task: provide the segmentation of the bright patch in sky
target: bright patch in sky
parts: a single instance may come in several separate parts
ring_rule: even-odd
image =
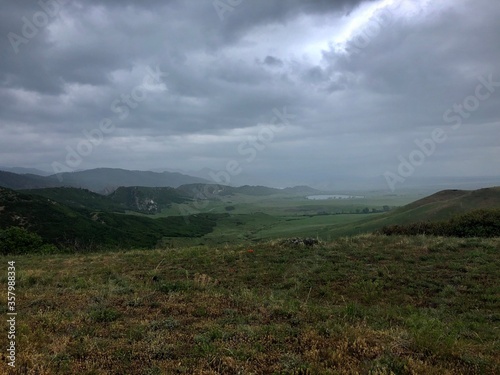
[[[322,43],[323,49],[327,49],[326,46],[333,46],[338,51],[345,51],[345,47],[348,42],[358,35],[365,33],[368,40],[373,33],[377,34],[381,28],[390,27],[390,23],[402,18],[415,20],[426,15],[432,10],[448,5],[448,0],[441,1],[440,4],[431,3],[431,0],[382,0],[375,3],[364,3],[348,15],[343,17],[343,24],[341,30],[333,40],[326,41]]]
[[[396,0],[384,0],[377,3],[371,4],[364,4],[354,11],[349,15],[345,17],[347,19],[347,23],[339,35],[334,39],[333,44],[344,44],[348,41],[368,24],[377,11],[393,6]]]

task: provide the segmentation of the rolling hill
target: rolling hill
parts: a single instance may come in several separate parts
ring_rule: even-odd
[[[217,219],[225,215],[205,214],[191,216],[187,219],[180,216],[155,219],[134,215],[126,215],[108,212],[97,212],[85,209],[79,209],[62,204],[46,197],[29,194],[23,194],[10,189],[0,188],[0,229],[5,229],[11,227],[21,227],[38,234],[47,242],[63,247],[82,248],[104,247],[139,248],[149,248],[154,246],[164,237],[199,237],[212,231],[216,224]],[[83,192],[84,196],[89,197],[89,192]]]
[[[410,224],[420,222],[434,222],[448,220],[459,214],[470,212],[479,209],[496,209],[500,208],[500,187],[494,187],[470,191],[464,190],[444,190],[384,214],[364,219],[352,224],[336,227],[328,231],[331,233],[340,233],[344,235],[357,234],[377,230],[385,226]]]
[[[135,211],[150,214],[155,214],[160,212],[165,208],[169,207],[173,203],[181,203],[192,200],[188,196],[178,189],[166,187],[139,187],[120,187],[108,196],[108,199],[123,209]]]
[[[68,186],[85,188],[95,192],[110,193],[120,187],[140,186],[149,187],[171,187],[175,188],[184,184],[199,183],[208,183],[207,180],[178,173],[168,172],[159,173],[147,171],[133,171],[121,169],[107,168],[99,168],[90,170],[68,173],[62,173],[60,176],[64,185]]]
[[[411,223],[419,221],[435,221],[446,220],[458,214],[465,213],[477,209],[483,209],[500,208],[500,187],[491,187],[472,191],[462,190],[444,190],[409,204],[391,212],[387,215],[394,224],[402,224]]]
[[[209,199],[219,196],[228,196],[238,194],[253,196],[260,196],[281,195],[285,194],[290,195],[300,195],[302,196],[322,193],[320,191],[307,186],[301,186],[289,187],[282,189],[274,188],[263,186],[256,186],[246,185],[237,187],[224,185],[212,184],[187,184],[179,187],[178,190],[182,191],[184,194],[193,198],[204,196]]]
[[[0,171],[0,186],[6,188],[17,190],[24,189],[34,189],[56,187],[61,186],[61,183],[57,179],[50,177],[43,176],[31,174],[19,174],[11,172],[5,171]]]
[[[0,166],[0,171],[4,171],[19,174],[29,174],[41,176],[49,176],[53,174],[49,172],[42,170],[34,168],[14,167],[10,167]]]
[[[21,190],[18,192],[25,194],[40,196],[44,197],[56,202],[78,210],[104,211],[109,212],[123,212],[128,208],[123,206],[118,202],[113,201],[110,197],[99,194],[86,189],[67,187],[56,187],[54,188],[33,189],[27,190]]]

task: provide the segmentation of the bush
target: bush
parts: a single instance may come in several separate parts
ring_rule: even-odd
[[[438,222],[419,222],[406,225],[393,225],[383,227],[378,233],[386,235],[431,235],[442,236],[465,237],[500,237],[500,210],[483,210],[475,210],[464,214],[458,215],[448,221]]]
[[[450,229],[454,236],[461,237],[495,237],[500,236],[500,210],[477,210],[466,214],[455,217],[450,222]]]
[[[11,254],[22,254],[26,253],[39,252],[44,245],[44,241],[38,234],[30,232],[23,228],[17,227],[11,227],[4,230],[0,230],[0,252],[2,255]],[[48,248],[43,248],[48,251]]]

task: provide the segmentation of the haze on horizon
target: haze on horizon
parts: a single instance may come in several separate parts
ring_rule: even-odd
[[[0,165],[36,168],[50,171],[61,168],[67,171],[105,167],[145,170],[166,169],[203,174],[229,172],[233,183],[253,181],[276,186],[330,183],[336,179],[392,181],[396,188],[404,187],[408,181],[439,176],[500,176],[499,112],[500,104],[500,2],[485,0],[446,0],[308,1],[248,0],[158,1],[69,1],[43,0],[39,2],[2,2],[0,17]]]

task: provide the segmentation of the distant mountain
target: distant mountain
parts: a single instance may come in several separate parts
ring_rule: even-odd
[[[0,171],[4,171],[19,174],[31,174],[41,176],[49,176],[53,174],[52,172],[49,172],[33,168],[13,167],[6,167],[0,166]]]
[[[293,187],[289,187],[282,189],[283,192],[291,194],[304,195],[308,195],[321,194],[321,191],[308,186],[297,186]]]
[[[212,185],[202,184],[190,184],[181,186],[177,189],[183,191],[185,195],[195,198],[202,196],[206,196],[208,199],[217,197],[218,196],[225,196],[237,194],[240,194],[252,196],[258,196],[281,195],[285,194],[294,195],[307,195],[320,193],[320,191],[307,186],[302,186],[290,187],[282,189],[260,186],[256,186],[246,185],[238,187],[210,184]]]
[[[18,174],[10,172],[0,171],[0,186],[16,190],[23,189],[36,189],[43,188],[56,187],[61,185],[57,179],[49,177],[45,177],[37,175],[29,174]]]
[[[122,186],[169,187],[178,187],[184,184],[201,183],[208,183],[208,181],[200,178],[176,173],[167,172],[159,173],[143,171],[132,171],[120,169],[104,168],[67,173],[63,173],[59,175],[43,176],[28,174],[17,174],[9,172],[0,172],[0,186],[17,190],[24,189],[32,189],[56,187],[73,187],[87,189],[95,192],[108,194]]]
[[[115,190],[119,187],[139,186],[150,187],[178,187],[184,184],[199,183],[207,183],[207,180],[178,173],[167,172],[159,173],[147,171],[133,171],[121,169],[103,168],[95,169],[69,173],[62,173],[60,176],[64,185],[68,186],[84,188],[97,192],[109,193]]]

